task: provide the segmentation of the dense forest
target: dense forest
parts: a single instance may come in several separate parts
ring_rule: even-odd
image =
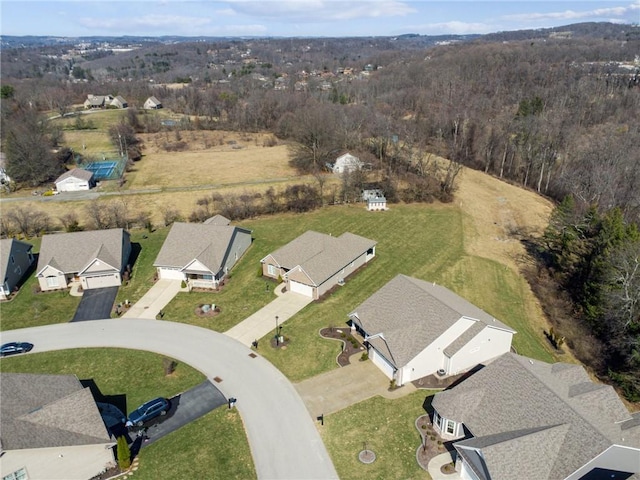
[[[11,165],[26,145],[54,145],[60,137],[32,114],[33,107],[65,113],[91,93],[107,90],[139,107],[150,94],[162,99],[165,106],[188,117],[178,128],[266,131],[291,144],[291,163],[302,173],[320,173],[341,151],[350,150],[371,166],[371,171],[350,179],[347,190],[357,192],[361,185],[376,180],[391,200],[413,201],[450,200],[455,192],[455,177],[463,166],[480,170],[554,199],[558,204],[544,238],[528,239],[525,232],[518,232],[540,263],[527,276],[543,302],[554,329],[553,339],[562,338],[598,375],[616,382],[629,400],[640,401],[640,121],[640,28],[608,24],[591,24],[544,31],[516,32],[428,42],[419,37],[350,39],[348,45],[338,39],[275,39],[169,43],[158,42],[118,55],[100,52],[62,59],[62,45],[2,49],[2,74],[3,100],[3,148]],[[28,161],[35,173],[28,181],[36,183],[49,179],[65,160],[45,152]],[[130,109],[127,134],[158,131],[165,128],[149,116]],[[452,160],[445,168],[433,158],[436,154]],[[291,192],[292,199],[305,197],[309,192]],[[178,81],[184,88],[170,88],[165,83]]]

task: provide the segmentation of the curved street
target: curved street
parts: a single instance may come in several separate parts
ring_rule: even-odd
[[[33,352],[90,347],[113,347],[145,350],[172,357],[197,369],[207,376],[225,396],[237,398],[236,406],[242,415],[258,478],[265,479],[337,479],[338,475],[302,399],[287,378],[270,363],[237,341],[217,332],[189,325],[164,321],[123,318],[51,325],[40,327],[6,331],[0,334],[1,342],[28,341],[35,345]],[[211,441],[222,442],[215,432],[211,432]]]

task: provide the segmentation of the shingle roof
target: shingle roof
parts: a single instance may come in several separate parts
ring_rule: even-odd
[[[0,416],[2,449],[8,450],[80,445],[105,444],[111,443],[109,435],[89,388],[84,388],[74,375],[52,375],[0,373]]]
[[[398,368],[403,366],[463,317],[477,321],[468,335],[462,334],[460,341],[454,341],[447,349],[451,355],[473,338],[469,336],[487,327],[501,329],[513,332],[513,330],[476,306],[442,286],[403,275],[398,275],[356,308],[350,315],[363,329],[369,335],[382,335],[384,339],[377,337],[369,342],[384,355],[385,349],[391,356],[387,358]]]
[[[463,423],[476,438],[459,442],[462,448],[466,446],[482,449],[487,468],[494,480],[516,478],[524,480],[564,478],[615,443],[640,449],[640,425],[623,430],[623,426],[634,420],[612,388],[604,385],[588,386],[592,383],[582,366],[566,364],[550,364],[507,353],[452,389],[435,395],[432,405],[443,417]],[[544,459],[549,468],[547,473],[530,472],[527,458]]]
[[[104,230],[53,234],[43,236],[39,255],[37,269],[38,274],[48,265],[66,273],[74,273],[82,271],[92,261],[97,259],[121,271],[127,259],[123,259],[123,237],[130,235],[121,228]]]
[[[83,180],[90,181],[93,177],[95,173],[79,168],[74,168],[64,173],[57,178],[54,183],[57,183],[71,177],[76,178]]]
[[[280,266],[290,270],[297,266],[301,266],[315,286],[319,286],[368,250],[376,245],[376,241],[372,240],[347,232],[337,237],[313,231],[308,231],[271,254],[274,259]]]
[[[32,246],[31,244],[14,239],[8,238],[10,239],[0,239],[0,283],[4,282],[7,274],[9,261],[12,249],[14,242],[20,243],[25,246],[25,250]]]
[[[223,266],[225,256],[234,236],[239,233],[251,234],[249,231],[239,227],[215,224],[202,224],[175,222],[172,227],[154,263],[158,267],[173,267],[184,268],[194,260],[199,261],[214,274],[218,273]]]
[[[203,222],[203,224],[207,224],[220,225],[226,226],[230,224],[230,220],[225,217],[221,215],[218,214],[214,216],[207,219]]]

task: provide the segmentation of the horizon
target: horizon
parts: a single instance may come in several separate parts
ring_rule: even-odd
[[[140,0],[132,2],[117,0],[111,2],[97,1],[80,2],[75,0],[27,1],[8,0],[0,3],[0,36],[30,36],[72,38],[83,37],[189,37],[302,38],[389,37],[412,34],[433,36],[444,35],[479,35],[498,32],[550,28],[589,22],[609,22],[637,27],[640,20],[640,0],[547,1],[543,0],[480,1],[378,0],[345,1],[331,0],[269,0],[261,2],[249,0],[203,1],[159,0]]]

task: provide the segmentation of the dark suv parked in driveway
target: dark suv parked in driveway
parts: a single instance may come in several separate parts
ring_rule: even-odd
[[[132,412],[129,416],[127,424],[129,426],[140,426],[152,419],[162,415],[166,415],[170,409],[170,402],[164,398],[160,397],[145,403]]]

